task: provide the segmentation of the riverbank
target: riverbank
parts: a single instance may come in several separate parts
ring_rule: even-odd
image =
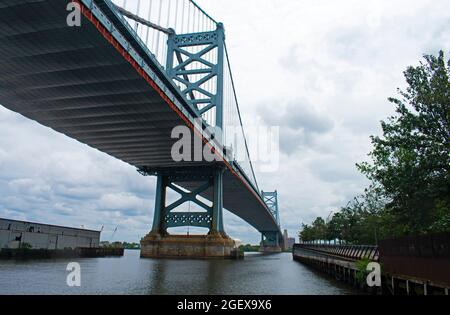
[[[294,260],[306,265],[326,275],[351,287],[361,293],[382,294],[381,287],[369,287],[366,282],[365,270],[361,270],[361,266],[358,262],[371,257],[373,261],[378,261],[378,251],[375,247],[353,246],[330,246],[322,245],[316,246],[296,244],[293,249],[292,255]]]
[[[292,255],[294,259],[302,263],[322,272],[363,292],[369,292],[373,294],[394,295],[449,295],[450,285],[450,233],[445,233],[395,239],[381,241],[379,246],[328,245],[324,244],[295,244]],[[370,287],[367,278],[368,274],[367,267],[370,262],[374,262],[378,267],[378,273],[379,283]]]
[[[59,250],[37,249],[20,248],[18,249],[0,249],[0,259],[51,259],[74,258],[84,258],[107,257],[113,256],[120,257],[124,255],[124,248],[87,248],[65,249]]]

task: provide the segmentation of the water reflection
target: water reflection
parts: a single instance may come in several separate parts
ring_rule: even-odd
[[[125,257],[119,258],[79,259],[82,272],[82,286],[78,288],[68,288],[65,281],[67,274],[66,267],[69,260],[15,261],[0,261],[0,294],[166,294],[239,294],[349,294],[353,293],[348,287],[325,277],[292,260],[291,255],[287,253],[266,256],[259,254],[248,254],[245,260],[169,260],[139,259],[139,251],[126,251]]]

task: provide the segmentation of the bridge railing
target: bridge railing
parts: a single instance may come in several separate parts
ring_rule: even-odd
[[[310,250],[321,253],[339,257],[351,260],[355,260],[368,259],[372,261],[379,261],[379,253],[378,246],[360,245],[345,245],[323,244],[303,243],[293,245],[295,249],[303,249]]]
[[[111,0],[121,12],[125,19],[134,30],[136,34],[152,53],[162,68],[166,67],[168,55],[168,40],[171,32],[178,34],[185,34],[209,32],[215,31],[219,24],[192,0]],[[228,162],[236,167],[253,186],[256,193],[260,192],[249,153],[248,144],[239,108],[238,100],[235,88],[228,51],[224,42],[223,49],[223,89],[219,92],[218,79],[214,78],[206,81],[200,88],[214,96],[222,93],[223,99],[222,109],[223,111],[222,134],[223,141],[222,145],[227,153]],[[201,114],[202,119],[210,126],[216,127],[216,107]],[[218,49],[213,49],[201,57],[210,64],[217,64],[219,53]],[[187,96],[188,100],[205,98],[202,93],[194,90]],[[189,74],[189,81],[194,82],[201,80],[203,73]],[[189,53],[196,54],[204,48],[200,45],[192,47],[185,48]],[[204,67],[197,62],[184,67],[186,71]],[[181,91],[187,87],[178,81],[173,80]],[[199,104],[198,108],[202,111],[204,105]]]

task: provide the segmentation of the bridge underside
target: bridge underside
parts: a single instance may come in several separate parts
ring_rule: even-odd
[[[171,156],[171,148],[174,142],[171,138],[171,131],[175,126],[187,125],[185,114],[179,112],[167,99],[167,91],[156,89],[135,65],[126,60],[130,56],[108,37],[101,33],[101,29],[83,16],[81,27],[67,27],[67,1],[55,0],[40,1],[20,0],[0,0],[0,104],[11,110],[138,168],[166,170],[209,167],[214,165],[206,162],[189,162],[175,163]],[[215,162],[226,171],[223,175],[223,206],[260,231],[279,231],[278,226],[260,197],[247,181],[226,162]],[[174,87],[159,67],[145,58],[149,65],[172,93]],[[197,181],[178,183],[191,191],[199,187]],[[213,201],[213,189],[207,189],[200,195]],[[138,47],[138,43],[132,41],[126,33],[134,47]],[[125,33],[124,29],[117,27]]]

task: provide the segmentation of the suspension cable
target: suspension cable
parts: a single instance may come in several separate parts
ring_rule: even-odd
[[[149,4],[149,8],[147,21],[149,22],[151,20],[152,4],[153,0],[150,0]],[[147,47],[148,45],[148,43],[149,35],[151,27],[147,27],[146,42]]]
[[[224,43],[224,48],[228,66],[230,76],[234,99],[235,99],[238,116],[243,135],[244,139],[245,146],[253,178],[257,189],[259,192],[259,188],[256,179],[252,162],[250,158],[250,155],[243,125],[240,111],[236,93],[235,88],[234,82],[231,70],[230,62],[228,52],[225,44]]]

